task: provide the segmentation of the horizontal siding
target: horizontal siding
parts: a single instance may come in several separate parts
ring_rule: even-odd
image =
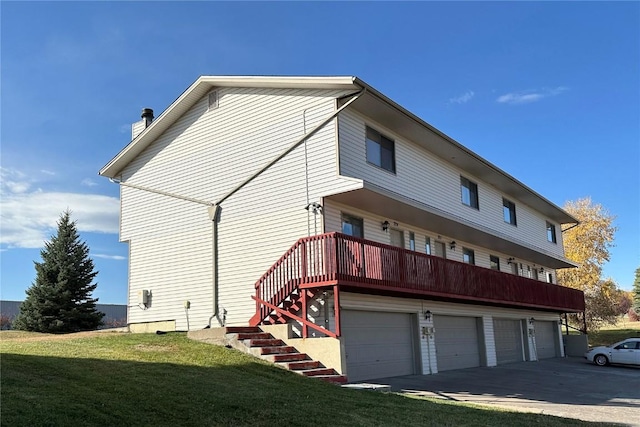
[[[488,183],[463,171],[412,142],[404,139],[385,128],[350,110],[340,116],[339,124],[340,168],[341,173],[346,176],[359,178],[423,203],[457,216],[476,224],[512,238],[557,255],[563,256],[562,238],[559,224],[555,224],[558,238],[557,244],[548,242],[546,236],[546,218],[530,207],[500,192]],[[368,125],[395,140],[396,170],[394,174],[366,162],[365,130]],[[479,196],[479,210],[461,204],[460,179],[461,175],[477,183]],[[516,204],[517,227],[503,221],[502,200],[503,196]]]
[[[269,162],[336,110],[335,97],[343,94],[337,91],[324,91],[236,88],[219,88],[219,108],[208,111],[206,95],[123,171],[125,182],[212,202],[217,200]],[[218,229],[219,268],[218,272],[220,317],[225,317],[227,325],[246,324],[255,311],[254,283],[298,239],[322,228],[321,219],[304,209],[309,201],[319,201],[325,195],[360,187],[360,181],[338,176],[337,167],[336,129],[334,120],[222,204]],[[206,324],[213,311],[212,230],[206,206],[123,186],[122,203],[121,239],[131,241],[130,299],[134,302],[138,290],[154,284],[154,295],[171,295],[167,301],[156,299],[149,310],[132,312],[131,321],[176,320],[180,329],[186,320],[182,305],[185,298],[193,302],[189,314],[192,327],[200,328]]]
[[[414,232],[417,252],[425,253],[425,244],[428,236],[432,246],[432,255],[434,248],[434,242],[440,241],[445,243],[446,259],[463,262],[463,247],[474,251],[475,259],[475,265],[484,268],[490,268],[490,255],[500,257],[500,267],[502,272],[512,273],[511,265],[507,265],[507,260],[512,255],[493,251],[491,249],[469,244],[457,238],[455,250],[451,249],[449,243],[455,239],[445,236],[439,235],[431,230],[420,229],[403,223],[395,222],[392,218],[380,217],[365,211],[333,202],[327,202],[324,207],[325,232],[341,231],[341,214],[346,213],[363,219],[364,231],[364,238],[373,241],[386,244],[391,244],[389,233],[382,230],[382,222],[386,220],[390,221],[390,227],[404,231],[405,249],[410,249],[409,242],[409,233]],[[555,284],[555,270],[537,264],[536,268],[544,267],[544,273],[539,274],[538,281],[546,281],[546,273],[552,272]],[[514,263],[522,263],[526,273],[528,265],[532,270],[534,264],[526,260],[515,259]]]

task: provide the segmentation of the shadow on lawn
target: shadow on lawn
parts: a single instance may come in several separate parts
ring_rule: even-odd
[[[3,353],[1,366],[2,396],[1,425],[6,426],[184,426],[239,425],[265,426],[276,425],[391,425],[419,426],[464,425],[497,425],[524,426],[536,424],[552,425],[587,425],[577,421],[532,414],[515,414],[408,398],[399,395],[349,390],[297,375],[279,368],[247,359],[213,366],[197,366],[181,364],[117,360],[52,357]]]

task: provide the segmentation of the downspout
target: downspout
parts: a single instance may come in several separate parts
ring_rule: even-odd
[[[217,298],[218,294],[218,227],[219,215],[222,203],[256,178],[324,127],[341,112],[366,92],[366,88],[362,88],[359,92],[355,93],[353,97],[330,115],[314,128],[310,132],[306,133],[293,144],[279,155],[256,172],[231,190],[214,203],[173,193],[133,184],[127,183],[111,178],[110,181],[117,184],[149,192],[208,206],[208,212],[209,218],[212,222],[212,263],[213,281],[212,285],[213,289],[213,312],[209,319],[209,323],[208,327],[212,327],[212,320],[217,317],[219,319]],[[221,323],[224,323],[224,317]]]
[[[219,214],[222,203],[251,182],[267,170],[324,127],[340,113],[366,92],[366,88],[362,88],[359,92],[355,93],[352,98],[331,114],[319,124],[310,131],[306,133],[293,144],[279,155],[227,193],[209,207],[209,217],[213,224],[213,243],[212,247],[213,251],[213,273],[214,271],[213,288],[214,300],[213,313],[209,320],[209,327],[213,327],[211,323],[214,317],[218,316],[217,296],[218,286],[218,261],[219,257],[218,252],[218,228]]]

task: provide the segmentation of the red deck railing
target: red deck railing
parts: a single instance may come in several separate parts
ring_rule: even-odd
[[[584,296],[582,291],[424,254],[338,233],[329,233],[301,239],[256,282],[257,317],[263,320],[272,310],[259,302],[261,300],[277,306],[297,288],[332,286],[342,286],[362,292],[375,292],[401,296],[429,296],[443,299],[546,309],[561,312],[584,312]]]

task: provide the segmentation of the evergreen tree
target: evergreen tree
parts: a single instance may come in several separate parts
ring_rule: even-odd
[[[91,296],[97,285],[92,283],[98,272],[94,270],[94,263],[89,257],[89,249],[86,243],[80,241],[75,222],[71,220],[69,211],[65,211],[59,219],[57,232],[41,251],[42,263],[35,262],[36,280],[26,292],[28,296],[21,305],[20,313],[16,318],[13,325],[15,329],[52,333],[72,332],[95,329],[102,324],[103,313],[96,311],[96,301]]]
[[[632,307],[634,311],[637,315],[640,315],[640,267],[635,272],[635,277],[632,291],[633,297],[633,303]]]

